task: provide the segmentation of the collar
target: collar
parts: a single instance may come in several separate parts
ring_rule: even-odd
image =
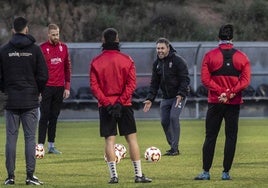
[[[219,44],[232,44],[234,43],[230,40],[221,40],[220,39]]]
[[[110,42],[108,43],[103,43],[102,45],[103,49],[101,50],[116,50],[120,51],[119,43],[117,42]]]
[[[232,49],[233,47],[233,43],[219,43],[219,47],[222,49]]]

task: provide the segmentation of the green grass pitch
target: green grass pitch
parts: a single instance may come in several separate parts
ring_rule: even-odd
[[[231,172],[233,180],[229,181],[222,181],[221,178],[223,153],[224,133],[224,123],[222,126],[217,142],[215,155],[211,172],[211,181],[196,181],[192,179],[201,172],[202,146],[204,139],[204,120],[181,120],[181,127],[180,150],[182,154],[178,156],[163,156],[159,162],[153,163],[146,162],[144,158],[144,151],[150,146],[156,146],[164,153],[168,148],[160,123],[160,121],[137,121],[138,133],[138,138],[140,147],[143,173],[154,180],[149,184],[134,184],[134,174],[131,162],[129,158],[129,153],[117,166],[119,177],[119,185],[108,185],[109,175],[108,169],[103,157],[104,140],[99,135],[98,121],[80,122],[59,122],[57,128],[56,147],[64,153],[57,155],[46,154],[43,159],[38,159],[35,174],[39,179],[45,183],[42,187],[90,187],[94,188],[117,187],[123,188],[136,187],[173,188],[177,187],[198,188],[255,188],[268,187],[268,119],[241,119],[239,126],[239,133],[236,154]],[[16,185],[20,187],[25,187],[25,171],[24,148],[23,132],[21,127],[17,148],[16,179]],[[6,177],[5,160],[5,125],[1,120],[0,129],[0,182],[1,188]],[[128,147],[124,138],[117,136],[117,143],[121,143]]]

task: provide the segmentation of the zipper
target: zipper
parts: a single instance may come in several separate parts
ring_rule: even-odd
[[[165,75],[165,63],[163,60],[162,64],[163,76],[163,78],[164,84],[167,96],[169,97],[168,87],[167,87]]]

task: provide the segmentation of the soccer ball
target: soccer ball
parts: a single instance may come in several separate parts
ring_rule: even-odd
[[[36,143],[35,151],[35,155],[37,159],[42,159],[43,158],[45,154],[45,150],[43,145],[37,144]]]
[[[145,161],[152,162],[156,162],[160,160],[161,158],[161,153],[160,149],[156,148],[158,147],[150,146],[152,147],[147,148],[144,154],[145,159],[147,160]]]
[[[118,151],[120,156],[122,159],[126,157],[127,151],[126,147],[122,144],[116,144],[114,145],[115,151]]]
[[[115,144],[114,147],[116,158],[115,160],[117,164],[118,163],[122,160],[120,159],[122,159],[126,157],[127,152],[126,147],[122,144]],[[107,158],[105,153],[104,158],[104,159],[107,163]]]
[[[115,159],[116,163],[119,163],[121,160],[122,159],[126,156],[126,149],[124,145],[120,144],[115,144],[114,147],[115,154],[116,158]],[[107,162],[107,158],[105,153],[104,155],[104,159],[106,163]]]
[[[115,160],[117,164],[121,161],[122,158],[119,151],[117,150],[115,150]],[[107,158],[105,153],[104,155],[104,159],[106,163],[107,162]]]

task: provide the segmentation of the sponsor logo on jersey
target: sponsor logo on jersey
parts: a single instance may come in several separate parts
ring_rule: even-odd
[[[58,57],[54,58],[51,58],[51,64],[57,64],[62,63],[62,59]]]

